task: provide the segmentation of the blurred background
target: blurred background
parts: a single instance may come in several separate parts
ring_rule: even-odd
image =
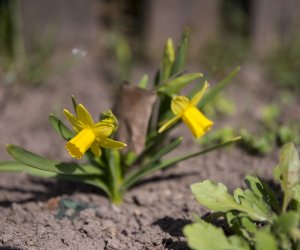
[[[48,151],[53,142],[47,143],[47,113],[61,113],[61,108],[70,104],[67,100],[73,93],[95,114],[102,109],[111,107],[117,87],[122,81],[136,82],[146,73],[153,77],[155,71],[159,66],[166,39],[170,37],[177,44],[185,27],[190,27],[191,35],[188,62],[190,69],[205,73],[212,83],[223,77],[238,65],[242,68],[238,79],[239,85],[232,91],[233,101],[244,117],[238,120],[264,117],[264,111],[267,115],[283,120],[287,117],[299,120],[300,114],[298,106],[294,104],[299,96],[300,82],[300,1],[296,0],[163,0],[54,0],[50,1],[32,0],[0,0],[0,122],[1,146],[15,141],[51,155]],[[21,130],[41,138],[42,146],[31,142]],[[282,109],[282,104],[291,106],[285,116],[275,110]],[[265,107],[266,103],[272,106],[260,113],[260,106]],[[218,105],[224,108],[229,102],[224,102]],[[7,124],[14,124],[8,128]]]
[[[166,39],[170,37],[178,41],[184,28],[188,26],[191,30],[191,43],[189,51],[189,62],[200,66],[205,70],[209,72],[222,69],[224,71],[233,66],[242,64],[248,61],[258,63],[275,76],[273,80],[291,85],[297,85],[298,80],[300,47],[299,42],[300,18],[299,12],[300,2],[296,0],[212,0],[208,1],[200,0],[144,0],[88,0],[84,1],[76,0],[55,0],[51,1],[29,0],[25,1],[11,0],[0,0],[0,58],[1,62],[0,73],[2,84],[19,81],[35,85],[42,83],[48,74],[57,73],[58,68],[46,66],[55,55],[60,57],[60,72],[68,69],[71,63],[68,57],[72,51],[74,56],[97,55],[100,61],[99,68],[104,71],[110,71],[121,80],[130,80],[130,74],[135,64],[159,62]]]

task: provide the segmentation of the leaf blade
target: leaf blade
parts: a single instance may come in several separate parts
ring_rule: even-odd
[[[22,163],[38,169],[55,173],[60,174],[86,175],[89,174],[101,175],[102,171],[98,168],[92,165],[80,165],[76,163],[70,163],[58,162],[46,159],[42,157],[32,153],[20,147],[13,145],[7,145],[7,151],[13,158]]]

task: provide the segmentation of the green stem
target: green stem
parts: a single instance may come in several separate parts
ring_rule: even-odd
[[[111,180],[111,191],[112,195],[111,200],[114,204],[119,205],[121,204],[123,199],[122,200],[123,193],[121,192],[121,188],[120,188],[123,182],[123,176],[119,150],[112,149],[108,150],[109,162],[109,169]]]

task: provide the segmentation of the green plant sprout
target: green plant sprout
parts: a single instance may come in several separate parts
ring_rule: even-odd
[[[242,148],[251,153],[256,154],[264,154],[268,153],[274,149],[278,145],[280,146],[288,142],[292,142],[298,146],[300,142],[300,128],[297,121],[292,120],[284,123],[280,121],[280,117],[282,116],[282,112],[278,106],[274,104],[270,104],[263,107],[261,112],[260,129],[257,136],[245,128],[240,129],[240,135],[243,137],[240,144]]]
[[[188,244],[191,249],[198,250],[202,249],[219,250],[231,249],[234,250],[265,250],[300,249],[300,164],[298,152],[292,142],[284,145],[281,150],[279,163],[274,169],[273,174],[276,182],[280,187],[280,191],[273,189],[274,185],[270,186],[265,181],[258,177],[252,176],[246,176],[245,181],[247,188],[245,189],[237,188],[232,195],[227,191],[227,187],[221,183],[215,183],[209,180],[191,185],[191,189],[198,202],[213,212],[204,220],[198,218],[194,223],[184,227],[183,232],[187,239]],[[225,232],[220,228],[214,225],[213,222],[221,221],[222,218]]]
[[[148,77],[144,76],[138,86],[121,86],[121,90],[128,92],[126,93],[121,92],[120,98],[117,99],[115,111],[116,115],[110,110],[102,112],[98,122],[95,123],[89,113],[82,104],[78,104],[73,96],[72,99],[75,115],[64,109],[64,115],[71,124],[74,132],[67,127],[61,120],[51,114],[49,118],[51,125],[58,134],[67,141],[66,147],[71,157],[78,159],[84,157],[86,163],[52,161],[14,145],[7,145],[8,153],[17,161],[0,162],[0,171],[24,171],[32,175],[44,177],[54,177],[59,179],[83,182],[93,185],[101,189],[114,204],[121,204],[126,191],[143,178],[154,172],[176,164],[187,159],[201,155],[233,143],[240,139],[239,137],[231,138],[224,142],[205,149],[199,150],[172,158],[164,158],[168,153],[176,149],[182,143],[182,136],[171,141],[167,134],[177,126],[177,121],[181,118],[195,137],[200,137],[209,130],[213,123],[199,111],[224,88],[238,72],[238,68],[233,71],[222,81],[205,94],[208,87],[207,82],[199,82],[193,92],[187,97],[178,95],[182,88],[202,77],[202,73],[184,73],[185,60],[189,37],[187,30],[183,35],[182,40],[176,53],[171,39],[167,40],[161,66],[158,72],[151,90],[147,90],[148,86]],[[132,105],[133,101],[137,101],[138,95],[142,95],[142,109],[137,110],[140,105]],[[143,102],[143,101],[149,97],[151,101]],[[172,113],[176,115],[172,120]],[[171,118],[171,122],[164,123]],[[119,140],[113,140],[114,136]]]

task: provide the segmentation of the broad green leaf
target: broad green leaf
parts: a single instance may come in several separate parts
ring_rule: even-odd
[[[147,74],[143,75],[143,76],[138,85],[140,88],[145,89],[147,88],[148,84],[148,82],[149,78]]]
[[[250,248],[247,242],[241,238],[236,236],[230,237],[226,237],[222,229],[217,227],[202,220],[192,224],[184,227],[183,232],[187,240],[189,247],[194,250],[249,250]]]
[[[263,230],[259,231],[255,234],[256,250],[279,250],[275,237],[268,231],[266,230]]]
[[[60,135],[67,141],[74,137],[74,132],[73,132],[59,119],[54,115],[52,114],[49,115],[49,120],[52,126],[56,132]]]
[[[280,212],[280,209],[278,201],[276,198],[274,191],[269,187],[267,183],[257,177],[254,177],[249,175],[245,177],[245,182],[248,188],[250,188],[255,195],[256,195],[261,199],[265,201],[272,209],[278,213]]]
[[[285,234],[286,233],[290,233],[293,228],[297,228],[299,226],[300,220],[299,222],[300,216],[297,212],[293,211],[289,211],[280,215],[275,221],[274,224],[274,230],[277,234],[281,234],[281,233]]]
[[[294,189],[300,182],[300,165],[299,156],[297,151],[293,143],[289,143],[284,145],[280,152],[280,157],[278,166],[274,170],[274,175],[275,179],[279,181],[282,189],[284,193],[284,198],[283,202],[282,211],[285,212],[289,203],[294,196]]]
[[[161,169],[166,168],[180,162],[197,156],[202,155],[211,151],[227,146],[232,144],[241,139],[239,138],[241,137],[236,137],[236,138],[203,150],[196,152],[177,157],[171,159],[165,160],[158,164],[154,164],[146,168],[140,169],[130,174],[125,178],[124,185],[124,189],[127,189],[142,178],[149,174]]]
[[[158,88],[158,92],[166,93],[167,95],[172,96],[173,94],[177,94],[182,88],[186,86],[190,83],[197,79],[198,79],[204,75],[201,73],[191,73],[189,74],[185,74],[178,77],[174,79],[172,79],[168,81],[164,84],[162,85]]]
[[[22,163],[38,169],[55,173],[59,174],[80,175],[101,175],[102,171],[98,168],[92,165],[80,165],[76,163],[70,163],[58,162],[46,159],[42,157],[32,153],[20,147],[13,145],[7,145],[7,151],[13,158]]]
[[[198,106],[201,110],[207,103],[208,102],[214,99],[217,95],[219,93],[228,85],[229,85],[235,76],[236,76],[240,69],[240,67],[237,67],[231,72],[221,81],[216,85],[211,88],[208,92],[201,100],[198,105]]]
[[[190,32],[188,28],[186,28],[182,36],[181,43],[177,49],[176,54],[175,61],[172,68],[171,75],[177,74],[178,73],[184,69],[186,59],[188,46],[189,42]]]
[[[192,192],[195,196],[196,200],[202,205],[211,210],[215,212],[227,212],[231,210],[235,210],[238,206],[235,201],[233,197],[233,196],[228,193],[227,188],[224,184],[220,183],[217,184],[210,180],[204,180],[203,182],[192,184],[191,187]]]
[[[264,200],[259,198],[259,197],[249,189],[243,190],[239,188],[234,191],[234,195],[233,195],[235,200],[239,205],[238,209],[237,210],[244,213],[252,219],[258,221],[267,221],[271,222],[275,216],[271,209],[268,205]]]

